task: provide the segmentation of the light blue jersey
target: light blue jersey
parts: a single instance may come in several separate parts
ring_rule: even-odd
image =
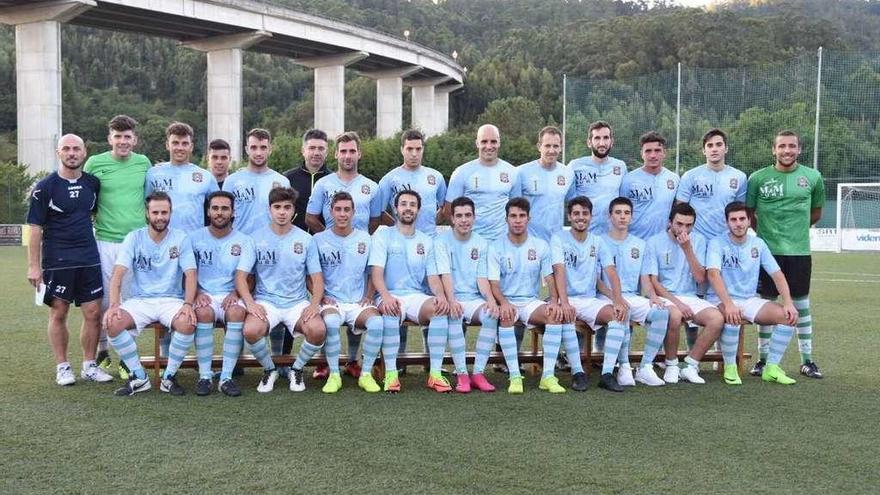
[[[365,288],[368,275],[368,260],[371,249],[371,239],[366,231],[355,229],[347,236],[343,237],[338,235],[331,229],[326,229],[313,237],[318,254],[325,284],[325,294],[339,303],[358,303],[365,297]]]
[[[316,247],[311,236],[297,227],[293,227],[291,231],[284,235],[277,235],[269,225],[251,234],[254,249],[247,253],[245,265],[250,267],[250,272],[255,274],[256,283],[254,293],[254,299],[266,301],[279,308],[288,308],[309,297],[306,286],[306,276],[322,272]]]
[[[769,275],[781,270],[766,244],[763,240],[755,236],[746,236],[746,240],[742,244],[738,244],[731,240],[729,235],[725,234],[712,239],[709,243],[706,269],[719,269],[730,298],[745,299],[756,296],[760,270],[762,267]],[[706,297],[717,299],[717,295],[710,284]]]
[[[417,192],[421,198],[421,207],[417,216],[415,226],[418,230],[432,237],[436,236],[436,215],[446,196],[446,182],[441,173],[429,167],[421,166],[415,170],[411,170],[400,166],[386,173],[379,182],[380,202],[382,209],[387,211],[396,219],[396,212],[394,208],[394,201],[398,193],[403,190],[411,190]]]
[[[118,253],[115,265],[124,267],[132,273],[131,286],[131,297],[136,298],[171,297],[180,298],[184,297],[183,276],[185,271],[197,269],[190,240],[182,230],[170,228],[160,243],[156,243],[149,237],[149,227],[143,227],[127,234]]]
[[[145,197],[156,191],[166,192],[172,199],[172,214],[169,226],[190,233],[204,226],[204,203],[207,195],[220,189],[213,175],[206,170],[191,163],[176,165],[167,162],[156,165],[147,170],[145,182]]]
[[[551,261],[553,265],[565,265],[567,294],[571,297],[596,297],[599,273],[609,266],[614,266],[614,255],[602,237],[598,235],[589,234],[583,242],[576,240],[570,231],[562,231],[553,235],[551,242]]]
[[[403,235],[396,226],[377,229],[372,238],[373,242],[369,258],[369,266],[379,266],[384,268],[384,279],[387,289],[392,295],[401,296],[416,294],[431,294],[427,282],[427,276],[439,274],[437,269],[436,256],[432,238],[417,230],[410,236]]]
[[[368,231],[370,218],[375,218],[380,216],[382,212],[381,196],[379,191],[379,187],[374,181],[360,174],[347,183],[341,180],[338,173],[333,173],[318,180],[314,185],[306,209],[306,213],[322,216],[326,228],[330,229],[334,224],[330,206],[333,195],[341,191],[347,192],[352,196],[355,208],[352,224],[353,228]]]
[[[674,295],[691,296],[696,296],[697,290],[697,285],[683,250],[675,240],[671,238],[669,233],[665,231],[650,237],[646,242],[645,274],[657,276],[661,285]],[[706,250],[707,244],[705,238],[698,233],[692,232],[690,237],[693,250],[700,265],[706,266]]]
[[[539,298],[543,278],[553,275],[550,248],[547,242],[531,235],[520,245],[514,244],[506,234],[489,244],[489,253],[487,267],[488,281],[499,281],[502,293],[508,301],[514,304],[522,304]]]
[[[744,173],[730,166],[726,166],[720,171],[714,171],[706,163],[683,173],[676,197],[678,201],[689,203],[697,213],[694,229],[709,240],[728,232],[724,210],[729,203],[736,201],[745,202],[747,189],[747,178]]]
[[[446,197],[446,201],[451,203],[455,199],[462,196],[469,197],[475,204],[475,220],[473,229],[485,239],[490,242],[502,236],[507,230],[505,210],[506,203],[512,197],[513,187],[517,178],[517,169],[507,162],[500,159],[495,166],[485,166],[477,159],[462,165],[455,169],[450,179]]]
[[[640,276],[644,274],[646,249],[645,248],[645,241],[631,234],[621,241],[615,240],[606,234],[603,239],[610,249],[614,257],[614,262],[621,286],[621,294],[626,295],[640,295]],[[603,271],[603,281],[610,288],[610,281]]]
[[[573,189],[574,179],[574,174],[572,169],[558,162],[550,169],[543,167],[538,159],[517,167],[517,178],[510,197],[524,197],[531,203],[530,215],[535,221],[529,222],[529,233],[549,242],[552,235],[562,229],[564,224],[566,198]]]
[[[222,238],[215,238],[208,226],[190,233],[190,239],[198,268],[198,284],[201,291],[210,294],[218,295],[231,293],[235,288],[235,283],[234,279],[236,270],[249,272],[251,267],[247,262],[243,253],[253,251],[253,244],[250,238],[234,229]]]
[[[605,234],[609,227],[609,220],[608,209],[611,201],[618,196],[622,180],[627,173],[625,162],[609,156],[603,164],[596,163],[591,155],[578,158],[569,162],[569,167],[573,170],[575,184],[568,199],[578,196],[587,196],[593,204],[593,217],[589,229],[591,233]]]
[[[656,175],[648,173],[642,167],[627,174],[622,180],[619,195],[628,198],[633,202],[632,222],[629,228],[630,233],[639,237],[646,239],[665,230],[668,224],[668,217],[674,201],[679,181],[679,176],[665,167]]]
[[[269,212],[268,196],[271,190],[278,187],[290,187],[290,181],[284,176],[268,168],[260,173],[255,173],[246,168],[232,174],[224,181],[223,190],[231,192],[235,196],[234,213],[234,226],[236,230],[246,234],[250,234],[269,225],[271,220]],[[301,211],[296,214],[303,214]]]
[[[438,272],[442,274],[451,274],[453,282],[454,296],[457,301],[469,301],[483,298],[477,283],[478,278],[487,278],[488,243],[478,234],[472,232],[468,241],[461,241],[456,238],[453,231],[450,229],[439,234],[435,240]]]

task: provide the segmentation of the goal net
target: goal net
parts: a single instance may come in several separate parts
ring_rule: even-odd
[[[846,251],[880,251],[880,183],[840,183],[837,187],[837,216],[836,221],[837,243],[837,252]]]

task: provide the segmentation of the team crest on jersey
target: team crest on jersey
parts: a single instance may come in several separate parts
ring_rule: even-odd
[[[675,188],[675,184],[673,180],[669,179],[666,183],[667,189],[672,190],[676,189]]]
[[[640,253],[639,249],[636,247],[635,247],[631,249],[630,255],[632,259],[639,259]]]
[[[613,169],[613,174],[616,175],[621,175],[621,170],[620,166],[614,166]]]
[[[172,246],[169,250],[169,258],[172,259],[176,259],[180,256],[179,250],[177,246]]]
[[[591,257],[595,257],[596,255],[596,247],[597,246],[593,245],[590,250],[589,256]]]
[[[416,253],[419,255],[424,255],[425,253],[424,245],[422,243],[418,243],[416,246]]]
[[[240,256],[241,254],[241,246],[238,244],[233,244],[230,250],[230,254],[233,256]]]
[[[272,185],[272,189],[279,188],[281,187],[281,183],[277,182],[273,182]]]
[[[359,242],[357,245],[357,252],[362,255],[365,254],[366,250],[366,243],[362,242]]]
[[[738,185],[738,179],[736,178],[731,178],[729,182],[729,188],[732,189],[737,189]]]
[[[203,181],[203,174],[200,172],[194,172],[192,175],[192,181],[198,183],[204,182]]]
[[[537,258],[537,254],[535,250],[536,249],[529,249],[527,255],[528,260],[531,261],[535,261]]]
[[[371,190],[369,185],[365,184],[361,186],[361,193],[367,195],[369,195]]]
[[[754,246],[751,250],[751,256],[753,259],[757,259],[759,256],[759,252],[757,248],[755,247]]]
[[[295,242],[293,246],[293,252],[296,254],[302,254],[303,250],[303,244],[299,242]]]
[[[428,175],[427,178],[427,183],[432,186],[436,185],[436,180],[435,176],[431,175]]]
[[[802,176],[798,178],[797,183],[798,187],[804,188],[808,188],[809,187],[809,183],[806,177]]]
[[[501,174],[500,172],[500,181],[503,183],[509,183],[509,176],[506,172],[502,172]]]
[[[475,261],[479,259],[479,250],[476,248],[472,248],[471,252],[470,253],[470,258]]]
[[[565,186],[566,184],[566,180],[564,176],[560,175],[561,176],[557,176],[557,185],[561,186]]]

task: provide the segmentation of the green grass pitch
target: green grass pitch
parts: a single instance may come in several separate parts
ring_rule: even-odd
[[[537,390],[537,377],[526,377],[526,395],[515,397],[505,394],[438,395],[423,388],[423,372],[414,366],[403,381],[403,392],[397,396],[364,394],[348,377],[341,393],[326,397],[309,378],[306,393],[292,395],[282,379],[272,394],[256,394],[259,371],[252,369],[239,381],[245,395],[234,400],[215,393],[206,399],[193,395],[194,370],[180,372],[189,395],[176,399],[155,390],[132,398],[111,397],[115,385],[82,384],[62,389],[54,384],[54,367],[45,334],[46,308],[36,308],[25,275],[25,248],[0,248],[0,278],[5,281],[0,297],[0,493],[397,493],[865,493],[880,491],[880,394],[878,388],[880,257],[876,254],[814,255],[813,296],[815,358],[827,376],[822,381],[799,377],[796,343],[791,342],[783,366],[799,383],[787,388],[745,376],[742,388],[725,387],[717,373],[704,369],[708,384],[629,389],[623,394],[611,394],[591,386],[588,392],[551,395]],[[71,363],[79,372],[78,314],[72,313]],[[755,329],[747,328],[747,349],[755,350]],[[138,342],[144,351],[151,343],[150,333]],[[491,375],[492,382],[503,384],[502,376]]]

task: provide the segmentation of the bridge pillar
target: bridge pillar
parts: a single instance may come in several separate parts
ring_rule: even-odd
[[[449,79],[448,77],[440,77],[436,78],[411,80],[405,83],[412,88],[411,113],[412,111],[412,127],[421,130],[426,138],[438,134],[438,126],[435,116],[435,87]]]
[[[364,76],[376,80],[377,89],[376,130],[376,136],[380,138],[391,138],[398,132],[402,130],[402,115],[403,107],[402,100],[403,78],[420,71],[423,67],[415,66],[372,72],[359,72]]]
[[[444,133],[448,130],[449,118],[449,94],[454,91],[464,86],[461,84],[439,86],[435,87],[434,102],[434,114],[435,130],[438,135]]]
[[[344,74],[345,67],[368,56],[367,52],[359,51],[323,57],[314,57],[294,59],[295,63],[314,69],[314,127],[325,131],[331,139],[345,131],[345,121],[344,114],[345,108],[344,87],[345,83]]]
[[[15,25],[16,53],[17,133],[17,161],[28,166],[30,173],[55,171],[57,163],[55,151],[62,127],[62,106],[60,25],[96,5],[94,1],[89,0],[41,2],[0,8],[0,23]]]
[[[207,53],[207,141],[220,138],[229,141],[231,160],[240,161],[243,156],[242,142],[243,138],[242,121],[243,92],[242,75],[242,51],[272,35],[264,30],[229,35],[225,35],[182,43],[182,46]]]

